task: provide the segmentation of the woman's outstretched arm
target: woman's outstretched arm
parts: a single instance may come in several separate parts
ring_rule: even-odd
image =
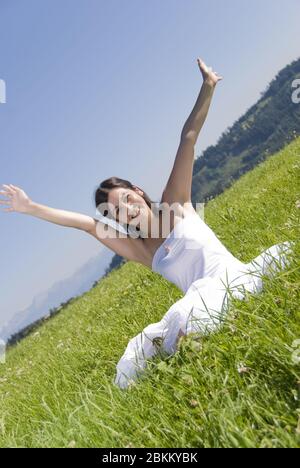
[[[166,186],[163,193],[163,200],[169,203],[177,202],[182,203],[190,202],[194,159],[194,148],[201,129],[206,119],[211,102],[217,82],[223,78],[211,70],[211,68],[207,67],[203,61],[198,58],[198,64],[203,77],[203,83],[199,94],[193,109],[185,123],[182,131],[179,145],[172,170]]]
[[[17,212],[33,216],[52,223],[67,227],[75,228],[86,232],[94,237],[110,249],[119,255],[129,260],[140,262],[141,254],[143,250],[141,244],[143,240],[130,237],[123,233],[118,231],[111,226],[100,221],[90,216],[76,212],[53,208],[49,206],[37,203],[31,200],[25,192],[20,188],[11,184],[7,185],[3,184],[4,190],[0,190],[0,194],[6,197],[6,200],[0,199],[0,206],[7,205],[2,211],[11,212]]]
[[[11,184],[7,185],[3,185],[4,189],[0,191],[0,194],[6,196],[7,200],[0,200],[1,205],[8,205],[3,211],[10,212],[17,212],[33,216],[62,226],[71,227],[86,231],[90,231],[93,226],[93,218],[87,215],[75,212],[58,209],[37,203],[30,199],[26,193],[20,188]]]

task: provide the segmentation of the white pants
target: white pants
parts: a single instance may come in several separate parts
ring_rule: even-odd
[[[172,355],[176,350],[179,337],[194,332],[204,334],[216,331],[220,326],[227,314],[231,296],[241,300],[245,299],[245,291],[252,293],[259,293],[263,287],[263,276],[273,277],[276,273],[289,265],[289,256],[292,252],[292,242],[285,242],[273,246],[265,251],[248,264],[236,263],[228,266],[220,277],[216,278],[208,277],[194,281],[183,297],[171,306],[160,322],[150,324],[140,333],[130,340],[124,353],[117,365],[117,374],[115,378],[115,384],[121,388],[125,388],[136,379],[146,366],[146,360],[153,357],[161,350]]]

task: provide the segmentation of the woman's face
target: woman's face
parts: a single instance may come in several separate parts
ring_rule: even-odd
[[[108,196],[109,210],[112,218],[119,222],[123,224],[127,224],[131,226],[139,226],[142,220],[148,219],[150,209],[141,195],[144,193],[141,190],[137,188],[135,190],[122,188],[115,188],[110,191]]]

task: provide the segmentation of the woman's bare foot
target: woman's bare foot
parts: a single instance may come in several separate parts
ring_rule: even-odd
[[[215,87],[216,83],[224,78],[218,74],[219,73],[213,71],[211,67],[207,67],[207,65],[199,58],[197,58],[198,65],[202,74],[204,82],[205,82]]]

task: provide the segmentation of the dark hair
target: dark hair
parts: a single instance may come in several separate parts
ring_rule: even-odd
[[[108,196],[110,191],[115,188],[125,188],[129,189],[134,190],[134,187],[140,188],[135,186],[129,181],[121,178],[115,177],[110,177],[100,183],[99,187],[96,189],[94,197],[95,199],[96,209],[99,205],[108,203]],[[143,191],[142,197],[145,201],[149,208],[152,209],[151,203],[153,203],[148,195]],[[108,211],[107,209],[100,213],[104,216],[108,216]],[[127,224],[127,233],[129,227]]]

